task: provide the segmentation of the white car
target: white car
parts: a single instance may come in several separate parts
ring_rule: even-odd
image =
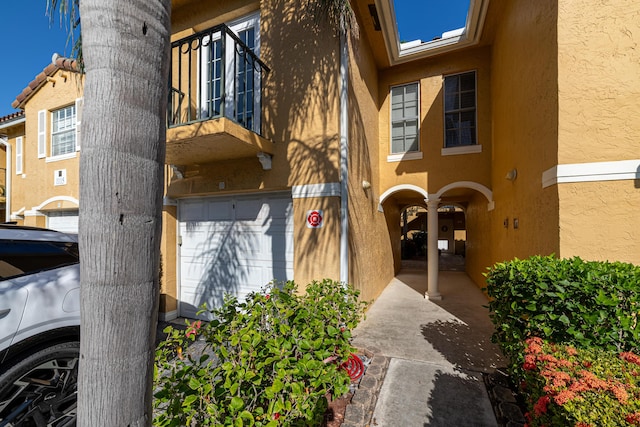
[[[77,236],[44,229],[4,224],[0,224],[0,427],[19,426],[76,426],[77,381],[80,331],[80,295],[79,260]]]

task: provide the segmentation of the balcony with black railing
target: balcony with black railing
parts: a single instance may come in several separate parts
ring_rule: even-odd
[[[262,137],[262,88],[269,69],[256,54],[254,29],[250,28],[236,33],[223,24],[194,34],[173,42],[171,46],[171,62],[169,95],[167,117],[167,164],[187,165],[242,158],[269,155],[273,154],[273,143]]]

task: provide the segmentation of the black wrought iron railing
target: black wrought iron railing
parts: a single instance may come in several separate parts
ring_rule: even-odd
[[[262,90],[264,78],[270,70],[255,53],[255,34],[252,28],[236,34],[223,24],[200,32],[172,43],[169,97],[167,118],[169,128],[223,117],[232,119],[248,129],[261,135]]]

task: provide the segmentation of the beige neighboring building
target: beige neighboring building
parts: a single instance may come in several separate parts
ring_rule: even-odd
[[[0,134],[4,134],[3,154],[6,160],[7,144],[10,145],[11,159],[4,162],[7,171],[5,191],[7,200],[4,220],[24,225],[44,227],[72,233],[78,233],[78,190],[80,138],[80,114],[82,102],[82,76],[76,72],[75,64],[60,59],[46,67],[23,91],[11,105],[23,111],[0,118]]]
[[[341,38],[328,23],[317,24],[306,2],[295,0],[239,0],[205,3],[195,0],[173,0],[171,67],[162,252],[162,317],[194,316],[201,303],[219,304],[226,292],[242,297],[273,280],[296,280],[301,286],[315,279],[329,278],[351,282],[367,300],[375,299],[402,266],[402,243],[409,229],[426,232],[427,298],[438,299],[438,254],[464,254],[465,271],[480,287],[484,286],[483,272],[496,262],[538,254],[640,263],[640,125],[640,52],[640,4],[614,0],[605,6],[587,1],[472,0],[465,27],[445,33],[437,40],[400,43],[392,0],[351,0],[359,30]],[[24,184],[31,175],[43,175],[43,188],[34,199],[12,201],[12,218],[47,225],[56,210],[71,213],[77,204],[75,157],[56,160],[37,156],[38,112],[50,113],[82,101],[60,70],[20,107],[25,109],[24,138],[30,142],[24,156]],[[47,181],[59,169],[67,169],[67,194]],[[65,102],[55,103],[53,95],[65,90]]]

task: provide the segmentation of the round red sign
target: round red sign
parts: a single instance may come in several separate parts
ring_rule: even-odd
[[[322,215],[322,211],[317,210],[313,210],[308,212],[307,217],[307,226],[310,228],[318,228],[322,226],[323,219]]]

